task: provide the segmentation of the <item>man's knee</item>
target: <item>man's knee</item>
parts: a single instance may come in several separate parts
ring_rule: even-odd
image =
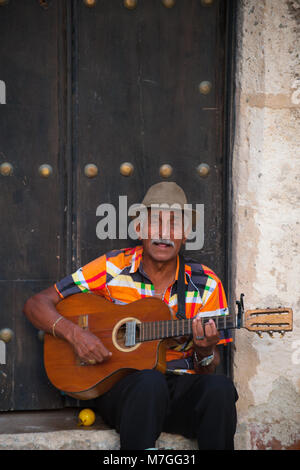
[[[139,371],[136,375],[136,384],[140,390],[144,391],[147,395],[148,393],[153,394],[168,394],[168,389],[166,381],[164,375],[158,371],[150,369],[144,369],[146,370]]]
[[[146,369],[138,372],[137,375],[138,382],[142,384],[147,387],[153,388],[157,387],[161,388],[167,388],[165,377],[162,373],[156,370],[152,369]]]
[[[231,379],[224,375],[211,374],[206,376],[207,380],[206,381],[206,391],[212,398],[214,397],[218,400],[222,399],[226,400],[232,400],[234,403],[238,398],[238,396],[234,385]]]

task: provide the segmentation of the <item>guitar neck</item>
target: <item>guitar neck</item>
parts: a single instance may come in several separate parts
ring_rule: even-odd
[[[139,342],[149,341],[161,339],[181,336],[190,335],[192,334],[192,327],[193,317],[192,319],[172,320],[144,322],[139,325],[136,341]],[[209,319],[213,319],[215,322],[218,330],[222,330],[236,328],[236,325],[232,321],[232,317],[228,315],[217,316],[203,317],[203,323],[205,324]]]

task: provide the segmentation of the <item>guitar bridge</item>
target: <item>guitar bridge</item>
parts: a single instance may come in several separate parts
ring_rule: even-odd
[[[88,328],[88,316],[87,314],[83,314],[78,317],[78,324],[82,329],[87,330]]]

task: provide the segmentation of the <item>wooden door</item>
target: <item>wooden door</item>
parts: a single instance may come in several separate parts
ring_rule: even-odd
[[[96,235],[97,207],[103,203],[113,203],[118,210],[119,196],[128,195],[128,205],[141,201],[148,187],[159,181],[175,181],[184,188],[190,203],[204,204],[205,228],[204,246],[202,250],[190,251],[186,254],[214,269],[226,285],[226,151],[225,147],[226,45],[229,32],[228,12],[230,7],[228,2],[220,0],[177,0],[170,9],[160,0],[138,0],[135,9],[126,8],[123,0],[99,0],[91,7],[83,0],[15,0],[0,6],[0,35],[2,44],[0,78],[6,85],[5,104],[0,104],[0,165],[7,161],[13,168],[2,166],[0,207],[1,213],[0,328],[10,328],[14,333],[13,339],[7,344],[5,364],[0,364],[0,410],[57,408],[65,405],[64,399],[49,383],[43,369],[42,346],[38,333],[23,316],[22,307],[27,298],[110,249],[135,244],[130,239],[100,240]],[[97,175],[91,178],[85,174],[88,164],[97,166]],[[125,177],[119,169],[125,162],[130,163],[131,174]],[[168,176],[161,174],[163,164],[173,172]],[[221,370],[228,373],[228,364],[223,360]]]
[[[50,285],[65,273],[67,232],[65,223],[66,187],[64,176],[64,88],[65,63],[63,59],[63,20],[61,7],[63,2],[51,2],[51,8],[45,9],[36,0],[10,1],[0,7],[0,23],[1,57],[0,78],[5,84],[6,91],[5,104],[0,105],[0,124],[1,184],[0,211],[1,215],[0,274],[0,329],[9,328],[14,332],[13,340],[5,344],[5,364],[0,364],[0,410],[54,408],[62,405],[62,398],[49,384],[43,368],[43,344],[39,339],[37,330],[31,326],[22,312],[23,305],[28,297]],[[5,171],[8,167],[5,162],[11,165],[11,173]]]

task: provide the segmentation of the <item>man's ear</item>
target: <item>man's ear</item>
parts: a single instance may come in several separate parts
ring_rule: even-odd
[[[186,236],[184,239],[183,237],[182,244],[183,245],[185,245],[187,238]]]

